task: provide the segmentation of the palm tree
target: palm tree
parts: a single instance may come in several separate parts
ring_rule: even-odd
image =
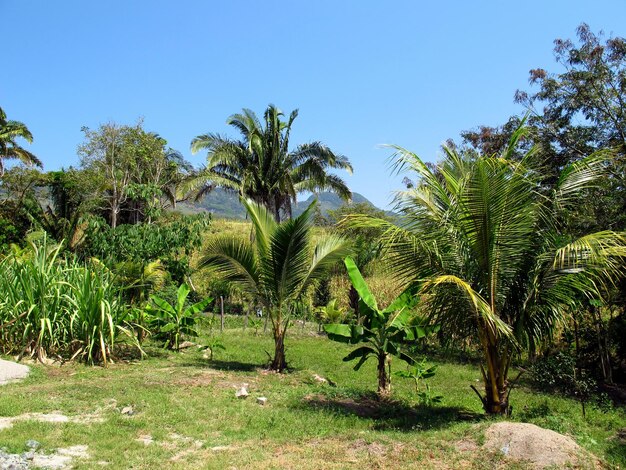
[[[311,235],[312,219],[315,203],[311,204],[299,217],[279,223],[275,221],[272,213],[263,206],[249,199],[241,199],[252,222],[254,231],[254,241],[226,236],[216,238],[209,243],[200,262],[200,267],[209,267],[218,272],[225,280],[233,283],[255,303],[262,305],[271,322],[275,346],[275,350],[270,369],[281,372],[286,368],[285,349],[284,341],[290,318],[308,288],[342,257],[347,254],[348,246],[344,240],[336,236],[328,236],[318,241],[315,247],[311,247]]]
[[[352,167],[346,156],[336,154],[319,141],[300,145],[293,151],[289,151],[289,139],[292,125],[298,114],[297,110],[292,111],[287,121],[280,119],[285,115],[273,105],[269,105],[264,114],[264,125],[252,110],[245,109],[239,114],[232,115],[226,122],[242,133],[242,140],[235,140],[216,134],[209,133],[195,137],[191,145],[192,154],[202,150],[207,150],[207,167],[189,182],[189,187],[196,189],[198,198],[215,188],[220,187],[237,193],[267,207],[278,221],[284,216],[290,218],[297,194],[306,191],[332,191],[348,202],[351,198],[351,193],[345,182],[339,177],[327,171],[331,169],[342,169],[352,173]]]
[[[595,154],[564,168],[554,189],[540,185],[543,174],[535,163],[534,150],[517,162],[510,157],[524,131],[521,127],[513,136],[507,149],[499,156],[463,156],[447,148],[445,159],[433,169],[414,154],[400,147],[395,147],[397,169],[411,169],[419,175],[417,185],[399,194],[399,207],[405,216],[402,227],[382,220],[362,219],[357,222],[386,228],[384,242],[388,250],[390,263],[407,281],[421,285],[420,293],[426,300],[433,322],[440,324],[444,335],[477,339],[483,354],[484,396],[477,390],[486,412],[492,414],[508,414],[510,388],[508,373],[513,355],[523,349],[532,350],[549,338],[559,321],[579,306],[584,297],[598,297],[603,286],[622,270],[626,247],[624,234],[606,231],[587,235],[574,241],[561,230],[564,212],[576,207],[583,192],[596,183],[605,166],[606,154]]]
[[[0,107],[0,177],[4,175],[5,168],[4,165],[4,160],[11,159],[17,159],[28,165],[35,165],[41,168],[43,167],[42,162],[33,154],[20,146],[15,140],[21,138],[32,144],[33,136],[26,126],[21,122],[12,120],[8,120],[5,111]]]

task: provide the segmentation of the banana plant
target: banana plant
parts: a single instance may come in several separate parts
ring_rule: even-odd
[[[348,312],[346,312],[340,308],[337,304],[337,299],[331,299],[326,306],[321,306],[317,308],[315,312],[316,316],[320,323],[337,323],[343,321],[346,316]]]
[[[436,365],[428,365],[425,357],[422,360],[411,365],[404,371],[397,371],[394,375],[404,378],[411,379],[414,381],[416,393],[419,400],[423,405],[428,406],[441,403],[443,397],[439,395],[434,395],[431,391],[430,387],[426,380],[435,376],[437,367]]]
[[[190,292],[190,288],[186,284],[182,284],[177,291],[177,299],[175,305],[173,305],[158,296],[152,295],[151,300],[153,305],[149,306],[148,311],[150,317],[149,321],[151,328],[156,329],[157,335],[165,338],[165,347],[172,350],[178,351],[181,336],[185,335],[194,337],[198,336],[195,326],[197,315],[203,311],[213,299],[209,297],[203,300],[185,308],[185,302]]]
[[[359,370],[368,359],[375,358],[377,362],[378,378],[378,395],[382,398],[388,397],[391,392],[391,360],[392,355],[411,364],[416,361],[402,350],[402,344],[416,341],[436,331],[437,327],[416,325],[414,312],[418,299],[410,293],[406,292],[397,297],[387,308],[380,309],[374,296],[369,289],[358,268],[352,258],[348,257],[344,261],[352,284],[359,295],[359,310],[362,320],[362,324],[330,324],[323,326],[330,340],[351,344],[363,344],[344,357],[343,361],[358,360],[353,370]]]

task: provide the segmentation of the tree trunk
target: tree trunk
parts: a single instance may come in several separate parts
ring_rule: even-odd
[[[273,359],[271,364],[270,369],[277,372],[281,372],[285,370],[287,366],[286,361],[285,355],[284,340],[284,333],[281,329],[279,324],[277,329],[275,327],[274,332],[275,350]]]
[[[115,229],[117,225],[117,212],[116,207],[113,207],[111,210],[111,228]]]
[[[391,357],[385,353],[378,356],[378,389],[377,393],[380,398],[385,398],[389,396],[391,392],[391,382],[390,369]]]
[[[351,285],[348,295],[349,305],[353,310],[354,315],[358,323],[360,323],[359,301],[360,297],[358,293],[355,288]]]
[[[224,328],[224,301],[223,296],[220,296],[220,332],[223,332]]]
[[[592,306],[591,309],[595,322],[598,345],[598,349],[600,358],[603,377],[605,383],[611,384],[613,383],[612,374],[612,370],[609,351],[606,342],[607,335],[602,318],[600,309]]]
[[[492,343],[487,345],[484,349],[487,370],[483,370],[483,376],[485,384],[485,396],[483,400],[483,405],[486,413],[494,415],[507,415],[509,411],[509,406],[508,399],[509,395],[507,374],[508,376],[508,354],[499,352],[496,344]]]

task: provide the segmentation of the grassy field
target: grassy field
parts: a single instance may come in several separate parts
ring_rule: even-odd
[[[444,396],[444,402],[432,408],[417,406],[411,382],[394,377],[393,402],[380,404],[373,398],[376,376],[373,362],[357,372],[341,360],[349,348],[316,335],[314,328],[304,330],[295,325],[287,341],[287,356],[293,371],[283,375],[267,373],[263,367],[273,346],[270,338],[259,333],[231,329],[218,336],[226,350],[217,350],[213,362],[202,356],[204,352],[194,347],[177,354],[148,347],[151,358],[116,363],[107,369],[68,363],[60,367],[36,365],[27,381],[0,387],[0,417],[10,417],[24,414],[58,412],[71,418],[69,423],[44,423],[27,419],[14,422],[12,427],[0,431],[0,445],[15,453],[25,451],[28,439],[40,441],[43,451],[76,445],[88,445],[89,458],[73,461],[77,468],[220,468],[339,468],[493,468],[504,464],[500,458],[481,451],[482,431],[494,421],[483,417],[478,400],[469,387],[480,379],[476,366],[439,360],[438,374],[430,381],[435,392]],[[626,425],[624,409],[603,412],[591,408],[583,420],[578,403],[572,400],[533,392],[523,385],[513,392],[514,420],[531,422],[572,436],[582,446],[594,453],[608,466],[626,466],[626,451],[613,436]],[[250,395],[246,400],[234,398],[236,389],[247,383]],[[312,378],[316,374],[331,379],[337,386],[320,383]],[[268,397],[267,405],[258,405],[256,397]],[[121,414],[125,407],[133,408],[131,414]],[[202,337],[198,343],[206,343],[209,337]]]

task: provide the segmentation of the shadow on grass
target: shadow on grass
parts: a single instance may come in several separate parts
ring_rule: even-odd
[[[247,372],[264,371],[271,373],[268,368],[269,362],[263,363],[252,363],[237,361],[228,361],[215,359],[211,360],[202,358],[191,358],[178,364],[179,367],[184,367],[207,368],[223,371],[240,372]],[[287,374],[299,371],[299,368],[288,366],[289,367],[283,372]]]
[[[213,359],[215,360],[210,360],[202,358],[190,358],[187,360],[176,365],[181,367],[208,368],[223,371],[244,372],[250,372],[265,368],[264,365],[256,363],[249,363],[237,361],[228,361]]]
[[[354,397],[342,397],[318,395],[306,397],[298,407],[303,408],[326,411],[335,414],[352,415],[375,422],[373,428],[377,430],[393,430],[408,431],[438,429],[446,427],[454,423],[464,421],[480,421],[485,415],[457,407],[433,406],[411,406],[403,402],[394,400],[379,400],[374,393],[364,393]]]

